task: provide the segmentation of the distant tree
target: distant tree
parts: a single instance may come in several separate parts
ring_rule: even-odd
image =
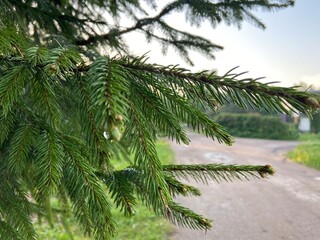
[[[264,24],[253,14],[252,10],[274,11],[293,5],[293,1],[283,0],[274,1],[228,0],[211,1],[203,0],[174,0],[158,10],[157,5],[160,1],[150,0],[2,0],[0,4],[0,199],[0,239],[37,239],[32,220],[36,213],[52,222],[52,215],[59,214],[61,220],[71,210],[84,232],[98,239],[108,239],[115,234],[116,228],[111,212],[111,201],[127,215],[133,215],[137,198],[159,215],[178,225],[205,230],[211,228],[211,221],[174,202],[175,195],[198,195],[198,190],[183,183],[178,179],[192,178],[205,182],[209,179],[217,181],[251,177],[263,177],[274,172],[270,166],[180,165],[162,165],[155,149],[155,141],[160,134],[185,145],[190,141],[181,123],[186,123],[196,131],[231,146],[233,140],[225,130],[196,107],[198,103],[215,109],[216,104],[234,103],[244,108],[252,106],[278,113],[294,110],[310,114],[319,104],[319,97],[293,88],[283,88],[260,83],[254,79],[241,80],[240,76],[231,72],[221,77],[214,72],[193,73],[175,66],[163,66],[147,63],[147,57],[131,57],[122,36],[130,32],[138,31],[144,34],[147,40],[159,42],[163,48],[173,47],[187,62],[192,63],[188,50],[195,50],[213,58],[214,51],[222,48],[204,37],[176,29],[166,21],[166,16],[179,12],[184,12],[190,25],[198,25],[207,20],[214,27],[221,22],[240,26],[245,19],[264,29]],[[129,153],[134,155],[133,165],[124,169],[114,169],[110,158],[128,157]],[[63,209],[52,209],[49,202],[52,195],[62,203]],[[132,25],[127,27],[121,26],[123,18],[132,20]],[[115,52],[121,53],[118,57],[109,57]],[[101,55],[105,51],[110,55]]]
[[[313,113],[310,117],[310,132],[316,134],[318,134],[320,131],[320,113],[319,109]],[[301,90],[307,91],[314,94],[320,94],[320,89],[316,86],[307,84],[306,82],[300,81],[299,84],[296,84],[298,89]]]
[[[234,104],[225,104],[225,105],[221,107],[218,111],[218,113],[258,113],[262,115],[270,115],[270,114],[267,110],[263,109],[257,109],[247,108],[239,107],[238,105]]]
[[[316,134],[320,133],[320,114],[319,110],[312,115],[311,124],[311,132],[315,134]]]

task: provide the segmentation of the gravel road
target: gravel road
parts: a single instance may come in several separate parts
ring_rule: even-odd
[[[192,183],[198,186],[202,193],[201,197],[180,198],[175,200],[214,221],[213,229],[207,232],[196,231],[177,227],[171,237],[175,240],[200,240],[204,239],[223,240],[320,240],[320,172],[292,162],[285,157],[285,153],[296,146],[298,142],[249,139],[237,139],[234,145],[230,147],[214,142],[200,135],[190,134],[192,142],[189,146],[172,144],[175,154],[177,163],[183,164],[214,163],[272,165],[276,170],[276,174],[268,179],[253,179],[249,181],[235,181],[231,183],[220,183],[210,182],[208,186],[197,183]]]

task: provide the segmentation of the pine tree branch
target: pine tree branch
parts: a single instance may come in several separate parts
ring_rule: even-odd
[[[161,18],[168,14],[172,11],[177,7],[171,4],[163,8],[163,10],[159,12],[156,16],[152,17],[137,19],[136,23],[132,26],[119,31],[119,29],[118,28],[112,29],[107,33],[99,35],[92,35],[90,36],[86,39],[79,39],[74,42],[74,44],[80,46],[84,46],[107,40],[109,40],[111,37],[114,38],[118,37],[124,34],[129,33],[136,30],[141,29],[146,26],[151,25],[156,22]]]
[[[185,227],[202,230],[207,230],[212,227],[211,221],[199,215],[188,209],[183,207],[176,203],[171,201],[167,203],[167,208],[161,212],[154,210],[156,214],[160,214],[173,223],[180,226]],[[126,169],[115,171],[113,176],[100,172],[94,173],[105,182],[107,186],[112,188],[115,187],[112,182],[114,182],[114,176],[119,176],[123,185],[118,187],[125,188],[128,184],[132,184],[136,189],[136,193],[140,196],[141,200],[148,205],[146,201],[151,193],[148,189],[146,189],[143,183],[144,180],[143,171],[137,168],[133,167],[127,167]],[[191,186],[182,183],[178,181],[170,174],[165,174],[165,180],[169,187],[172,196],[177,196],[175,195],[181,194],[184,196],[190,195],[199,196],[200,194],[199,190]],[[125,196],[127,194],[124,192]],[[124,179],[124,183],[122,182]]]
[[[107,199],[107,197],[102,188],[99,179],[94,173],[94,169],[89,160],[88,149],[82,141],[74,137],[63,134],[61,134],[60,138],[62,146],[68,160],[64,167],[64,184],[75,208],[75,212],[78,219],[90,234],[92,229],[93,235],[98,239],[108,239],[115,234],[115,227],[111,212],[111,206]],[[82,212],[88,216],[82,216]]]
[[[0,148],[2,145],[8,137],[9,134],[14,128],[16,117],[15,119],[15,114],[11,111],[7,114],[5,115],[0,107],[0,121],[1,125],[0,138]]]
[[[182,31],[177,30],[170,27],[169,29],[162,28],[162,31],[166,31],[171,32],[167,34],[171,37],[163,37],[151,32],[151,31],[143,29],[140,31],[144,32],[148,41],[155,40],[161,44],[162,48],[162,52],[165,54],[167,51],[168,47],[172,47],[179,52],[180,56],[185,60],[191,65],[193,65],[193,62],[189,56],[188,49],[196,50],[213,59],[214,59],[213,51],[219,50],[223,50],[223,47],[215,44],[199,36],[186,34]]]
[[[61,120],[62,118],[58,102],[58,97],[53,88],[52,84],[49,83],[55,80],[50,77],[41,71],[36,73],[34,77],[30,83],[31,87],[29,88],[31,89],[29,95],[32,100],[30,102],[33,108],[38,110],[39,115],[41,115],[49,122],[51,122],[53,127],[58,129],[61,124]]]
[[[8,235],[12,237],[11,239],[36,239],[36,233],[33,227],[31,219],[31,210],[30,205],[25,192],[21,189],[21,185],[17,182],[18,178],[13,174],[8,171],[6,160],[3,156],[0,159],[0,193],[0,217],[1,215],[0,223],[0,237],[6,239]]]
[[[88,80],[91,84],[91,104],[93,104],[98,112],[103,112],[99,118],[96,114],[96,120],[98,125],[106,127],[114,122],[117,115],[123,116],[125,111],[128,107],[126,101],[125,93],[129,91],[128,88],[128,83],[122,70],[118,64],[114,64],[112,60],[106,57],[101,57],[96,60],[91,66],[87,74],[88,76]]]
[[[119,63],[125,67],[135,70],[165,77],[169,79],[178,79],[185,82],[189,81],[203,85],[214,99],[218,101],[222,104],[225,102],[233,102],[243,107],[249,102],[259,109],[262,108],[279,113],[283,112],[288,113],[291,111],[299,111],[310,115],[315,109],[320,107],[320,97],[319,95],[306,92],[297,91],[296,87],[288,88],[272,86],[271,85],[257,82],[257,79],[248,79],[236,80],[242,74],[234,74],[229,72],[222,76],[218,76],[214,72],[209,74],[205,72],[197,73],[191,73],[184,69],[178,68],[175,66],[167,67],[149,64],[145,64],[145,59],[138,58],[131,61],[132,60],[119,59]]]
[[[187,227],[193,229],[203,230],[205,231],[209,230],[212,226],[212,221],[203,217],[203,216],[197,214],[191,210],[182,206],[181,205],[171,201],[170,205],[170,209],[165,216],[168,220],[175,224],[183,227]]]
[[[95,118],[95,108],[91,106],[90,94],[89,89],[88,83],[76,72],[76,86],[79,94],[80,102],[78,107],[80,111],[81,115],[80,119],[80,123],[83,127],[85,138],[92,150],[92,151],[96,157],[95,160],[99,159],[99,154],[103,152],[102,144],[101,140],[99,136],[99,129],[96,123]]]
[[[22,124],[17,127],[17,128],[11,140],[9,149],[8,166],[11,171],[15,173],[20,173],[26,166],[26,161],[31,149],[34,144],[35,138],[37,134],[38,136],[38,129],[32,124]]]
[[[135,81],[131,84],[130,88],[134,90],[135,92],[143,101],[145,112],[148,112],[150,117],[149,119],[154,123],[155,127],[155,131],[154,136],[159,132],[164,133],[167,137],[177,141],[178,143],[182,142],[187,145],[190,141],[185,131],[179,122],[176,116],[171,112],[169,110],[165,105],[161,99],[157,97],[154,93],[154,89],[150,89],[150,86],[144,86],[139,84]]]
[[[159,159],[154,145],[155,137],[151,133],[148,128],[144,127],[149,123],[142,114],[142,110],[139,104],[139,99],[132,97],[129,104],[130,108],[130,112],[129,117],[133,123],[132,126],[128,126],[126,130],[127,134],[126,133],[127,137],[124,136],[124,141],[133,142],[132,149],[135,153],[134,160],[135,165],[139,167],[143,172],[144,180],[143,182],[144,186],[149,193],[148,197],[146,200],[149,206],[152,206],[155,212],[164,211],[168,206],[168,202],[171,201],[171,197],[169,193],[168,186],[164,180],[163,173],[161,167],[161,163]]]
[[[200,190],[192,186],[182,183],[179,181],[170,173],[171,174],[165,174],[165,179],[168,185],[170,192],[173,197],[175,197],[179,195],[186,196],[200,196],[201,194]]]
[[[11,109],[13,105],[18,99],[19,97],[22,93],[27,82],[31,77],[31,73],[27,66],[22,65],[18,65],[9,69],[1,76],[0,77],[0,105],[2,108],[3,113],[6,115]]]
[[[186,0],[178,0],[168,4],[153,17],[141,18],[136,20],[135,24],[122,30],[119,30],[119,26],[112,28],[108,33],[92,35],[85,39],[83,38],[75,40],[74,44],[80,46],[93,45],[99,42],[108,41],[109,43],[113,39],[119,38],[124,34],[139,30],[144,31],[147,37],[156,39],[163,43],[175,46],[183,52],[187,52],[181,47],[190,48],[194,47],[197,49],[206,52],[204,48],[194,45],[192,41],[187,41],[179,40],[175,36],[182,33],[182,32],[165,23],[162,19],[166,16],[175,11],[179,12],[186,8],[189,13],[188,17],[191,24],[200,25],[204,20],[208,20],[214,27],[223,20],[228,24],[235,24],[239,26],[245,17],[244,16],[256,25],[264,29],[265,25],[250,12],[250,10],[259,9],[270,10],[276,10],[294,5],[294,1],[289,0],[282,3],[269,3],[269,1],[239,1],[217,2]],[[159,24],[163,30],[167,29],[170,34],[166,34],[169,38],[164,38],[157,34],[154,34],[147,28],[154,25]],[[210,41],[206,40],[209,43],[206,48],[215,49],[221,47],[211,43]],[[201,43],[201,38],[190,34],[193,39],[197,39]],[[211,53],[210,57],[214,57]],[[187,60],[191,63],[189,58]]]
[[[61,146],[58,138],[56,134],[51,132],[43,132],[36,140],[36,144],[35,149],[36,153],[35,160],[35,170],[36,186],[37,190],[36,195],[36,199],[40,202],[42,202],[53,194],[56,193],[57,189],[60,184],[63,173],[63,169],[62,168],[64,160],[65,160],[63,155]]]
[[[123,211],[125,216],[131,216],[135,213],[134,208],[136,204],[136,202],[135,198],[133,194],[133,190],[134,190],[132,182],[128,178],[127,172],[125,171],[115,171],[111,174],[107,174],[95,173],[102,178],[104,182],[107,186],[111,195],[112,199],[113,198],[117,208],[121,207],[120,208],[120,211]]]
[[[13,226],[7,222],[2,220],[0,220],[0,237],[2,238],[22,240],[27,240],[20,231],[19,231]]]
[[[251,106],[260,109],[264,108],[277,113],[295,111],[299,111],[310,115],[314,109],[320,106],[319,102],[320,100],[319,95],[306,92],[297,91],[295,87],[287,88],[272,86],[269,84],[260,83],[255,79],[244,79],[238,80],[238,77],[242,74],[235,74],[230,71],[226,74],[222,76],[219,76],[214,73],[208,73],[204,72],[198,73],[190,73],[185,69],[177,68],[176,66],[170,67],[148,64],[144,63],[146,59],[144,57],[131,60],[123,58],[121,59],[114,59],[113,62],[130,69],[164,77],[176,81],[179,79],[179,84],[188,84],[189,81],[195,84],[197,83],[204,86],[208,93],[202,94],[198,92],[196,96],[199,100],[199,96],[210,105],[209,99],[210,95],[220,104],[224,104],[226,102],[233,102],[237,104],[241,107],[246,107]],[[82,72],[87,72],[89,67],[79,66],[78,70]],[[192,96],[192,91],[197,91],[196,87],[189,90],[189,96]],[[15,61],[24,61],[16,57]]]
[[[218,182],[225,181],[230,182],[236,179],[245,179],[249,180],[249,177],[258,178],[265,178],[269,175],[274,175],[274,169],[269,165],[262,166],[242,165],[234,165],[212,164],[200,164],[196,165],[163,165],[163,170],[183,179],[193,179],[207,184],[209,179]]]
[[[86,3],[80,2],[75,6],[69,2],[64,2],[60,4],[54,4],[54,2],[50,2],[43,4],[33,5],[29,2],[19,2],[11,0],[6,0],[4,6],[4,10],[10,10],[14,8],[13,14],[19,24],[24,30],[30,27],[20,20],[27,17],[33,26],[34,40],[40,42],[40,38],[44,39],[44,32],[51,32],[65,38],[77,46],[97,46],[98,43],[105,43],[120,52],[128,53],[122,35],[136,31],[141,31],[145,33],[146,37],[159,41],[166,49],[167,45],[175,47],[180,53],[183,58],[191,64],[192,62],[188,55],[188,50],[196,50],[213,58],[213,51],[222,47],[212,43],[207,39],[191,34],[187,35],[164,22],[164,18],[174,12],[186,12],[186,16],[191,26],[194,25],[198,26],[208,20],[214,28],[223,21],[230,25],[236,25],[240,27],[243,21],[248,20],[259,27],[265,28],[265,25],[251,12],[258,9],[272,11],[288,7],[293,5],[294,1],[290,0],[280,1],[217,1],[213,2],[204,0],[179,0],[171,2],[166,5],[152,17],[140,17],[135,12],[136,10],[145,15],[149,14],[141,6],[140,1],[132,1],[128,2],[124,1],[90,2]],[[120,27],[116,20],[123,14],[129,15],[133,18],[134,22],[131,26],[124,28]],[[98,8],[106,9],[111,20],[103,16],[98,12],[93,9]],[[102,32],[108,29],[106,33],[98,33],[99,26],[103,26]],[[156,3],[150,3],[151,9],[156,10]],[[159,26],[161,31],[153,32]],[[165,32],[168,38],[165,38],[161,32]],[[194,40],[199,44],[194,44]],[[113,26],[113,22],[117,23]]]

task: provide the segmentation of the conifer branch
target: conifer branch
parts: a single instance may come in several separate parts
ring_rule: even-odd
[[[24,233],[21,233],[13,226],[7,222],[2,220],[0,220],[0,237],[2,238],[22,240],[27,240],[22,234]]]
[[[206,231],[210,229],[212,226],[212,221],[203,217],[203,216],[197,214],[191,210],[182,206],[181,205],[171,201],[170,205],[170,209],[165,217],[171,222],[179,226],[194,229],[202,230]]]
[[[188,86],[188,81],[192,82],[194,89],[190,90],[198,94],[197,96],[194,96],[206,101],[210,97],[222,104],[226,102],[232,102],[237,104],[241,107],[247,108],[249,103],[256,107],[256,108],[270,110],[268,111],[279,113],[283,112],[288,113],[291,111],[299,111],[310,115],[316,108],[320,107],[320,99],[319,95],[306,92],[297,91],[295,87],[287,88],[274,86],[264,83],[260,83],[255,79],[248,78],[239,80],[237,79],[241,74],[236,74],[229,72],[222,76],[217,76],[214,72],[210,73],[203,72],[197,73],[191,73],[187,70],[172,66],[167,67],[158,65],[146,64],[144,58],[137,58],[132,61],[125,59],[119,59],[119,63],[124,66],[133,70],[153,74],[153,77],[165,77],[169,80],[174,81],[180,80],[179,84],[181,87]],[[199,91],[196,84],[200,84],[204,90]],[[182,90],[189,90],[185,88]]]
[[[27,67],[28,66],[20,65],[16,65],[18,66],[14,66],[6,71],[5,72],[1,77],[0,75],[0,105],[4,114],[6,115],[11,110],[13,105],[18,99],[22,93],[24,89],[26,83],[31,77],[31,73]]]
[[[53,194],[57,192],[57,189],[60,183],[63,173],[62,165],[63,167],[64,158],[62,153],[62,149],[57,136],[51,132],[43,132],[37,140],[35,161],[35,176],[37,184],[36,187],[37,191],[36,193],[36,197],[39,202],[42,202]]]
[[[103,150],[100,136],[99,135],[99,128],[96,123],[95,118],[95,108],[91,106],[91,101],[90,96],[89,85],[84,78],[80,77],[78,73],[76,75],[76,88],[79,95],[79,103],[78,107],[80,114],[80,124],[84,131],[85,139],[89,145],[92,151],[91,151],[95,157],[94,158],[96,165],[99,161],[99,154],[102,154]]]
[[[187,145],[190,141],[185,131],[179,123],[179,121],[175,115],[170,112],[170,108],[168,108],[161,99],[154,94],[154,90],[150,89],[150,87],[137,84],[135,80],[131,85],[130,88],[142,99],[145,112],[152,113],[148,116],[150,116],[150,120],[155,124],[154,131],[156,131],[153,135],[157,134],[156,132],[159,131],[169,138],[178,142],[178,143],[182,142]]]
[[[0,121],[1,125],[0,138],[0,147],[8,137],[9,133],[12,131],[15,124],[15,119],[16,121],[15,114],[11,111],[5,115],[1,109],[0,107]]]
[[[139,104],[138,99],[134,98],[131,98],[132,103],[129,103],[130,109],[129,115],[128,117],[132,119],[132,126],[127,128],[124,138],[124,141],[128,141],[130,138],[130,141],[134,142],[133,149],[135,151],[134,162],[139,168],[143,170],[142,173],[145,179],[143,183],[147,191],[151,193],[146,201],[147,201],[149,206],[152,206],[155,212],[162,211],[168,207],[168,202],[171,201],[171,196],[169,195],[169,191],[164,179],[161,167],[161,163],[158,157],[154,144],[155,138],[145,126],[149,124],[148,123],[144,116],[141,113],[141,107]]]
[[[64,179],[68,194],[73,202],[78,220],[81,222],[90,234],[92,230],[94,236],[99,239],[106,239],[115,234],[115,226],[110,209],[111,207],[103,190],[95,174],[92,166],[88,160],[88,152],[83,142],[74,137],[66,135],[62,135],[61,140],[64,151],[67,156],[69,161],[67,161],[64,167]],[[81,212],[87,213],[87,216],[81,216]],[[76,144],[80,148],[75,148]]]
[[[249,180],[250,177],[257,178],[264,178],[268,176],[274,174],[274,169],[269,165],[262,166],[242,165],[234,165],[212,164],[200,164],[196,165],[163,165],[163,170],[172,174],[182,179],[193,179],[207,184],[208,180],[212,180],[218,183],[222,181],[230,182],[236,179],[244,179]]]
[[[13,136],[11,140],[10,147],[8,151],[9,152],[8,163],[8,167],[12,172],[16,173],[20,173],[23,169],[25,167],[27,158],[30,153],[31,148],[34,146],[35,139],[38,134],[38,130],[34,125],[30,124],[25,124],[18,126],[18,127]]]
[[[0,162],[1,165],[0,170],[0,193],[0,213],[1,217],[0,224],[0,237],[5,239],[9,236],[13,239],[29,239],[36,240],[36,233],[33,227],[31,219],[31,210],[29,202],[27,199],[26,194],[21,188],[14,175],[8,171],[7,166],[5,159],[1,155]]]
[[[176,179],[173,175],[174,174],[165,174],[165,179],[168,185],[170,192],[173,197],[175,197],[179,195],[186,196],[199,196],[201,195],[200,190],[192,186],[182,183]]]
[[[259,9],[275,10],[294,5],[294,1],[286,1],[282,3],[274,3],[272,4],[267,1],[244,1],[218,2],[202,1],[178,0],[170,3],[163,7],[156,16],[136,19],[133,25],[122,30],[119,30],[119,26],[112,28],[109,32],[102,34],[89,35],[86,39],[82,38],[75,40],[75,45],[82,46],[94,45],[100,42],[108,41],[110,43],[124,34],[139,30],[145,33],[147,38],[153,38],[174,46],[183,53],[187,53],[187,48],[196,49],[213,57],[211,50],[221,49],[221,47],[212,43],[208,40],[197,36],[188,34],[178,30],[163,21],[163,18],[174,11],[181,12],[181,10],[188,9],[189,14],[188,18],[191,24],[199,25],[207,19],[214,27],[223,20],[228,24],[237,24],[240,28],[240,24],[246,16],[252,22],[261,28],[265,28],[265,25],[250,12],[250,10],[261,8]],[[158,24],[163,31],[167,32],[168,39],[164,38],[159,34],[153,34],[149,27]],[[201,46],[201,44],[193,44],[196,42],[201,43],[201,41],[208,43],[206,47]],[[184,40],[179,40],[179,34],[189,38]],[[234,14],[233,9],[237,9],[237,14]],[[186,56],[186,60],[192,63],[190,59]],[[118,9],[115,5],[113,8]]]
[[[96,173],[97,175],[101,177],[106,185],[107,185],[112,198],[113,198],[117,208],[120,208],[120,211],[124,211],[123,212],[125,216],[130,216],[134,214],[135,213],[134,206],[136,205],[136,201],[135,197],[133,193],[133,184],[130,180],[129,176],[127,175],[127,171],[114,171],[114,172],[110,174],[105,175],[107,174]]]

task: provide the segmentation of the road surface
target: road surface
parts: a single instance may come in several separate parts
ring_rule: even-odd
[[[194,182],[202,192],[202,196],[196,197],[178,198],[177,201],[210,219],[214,220],[212,230],[205,233],[200,231],[186,229],[177,227],[171,236],[173,240],[241,240],[320,240],[320,172],[300,165],[287,160],[285,153],[296,146],[298,142],[249,139],[237,139],[234,145],[230,147],[211,141],[200,135],[190,134],[192,143],[188,146],[172,143],[177,163],[182,164],[212,163],[241,164],[272,165],[276,170],[276,174],[268,179],[253,179],[249,181],[235,181],[231,183],[220,183],[210,182],[208,186]]]

